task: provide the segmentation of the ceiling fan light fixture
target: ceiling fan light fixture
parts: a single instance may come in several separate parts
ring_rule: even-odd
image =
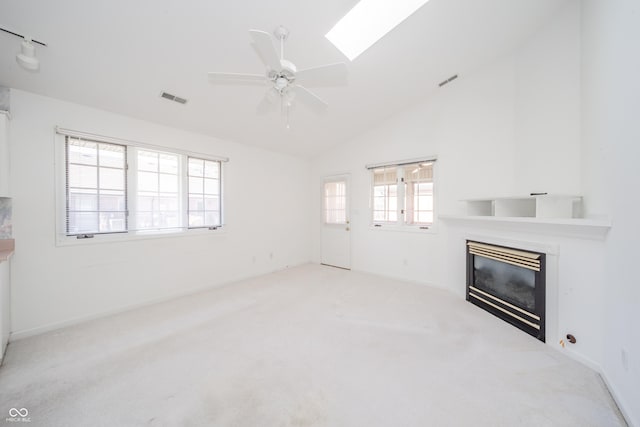
[[[330,41],[350,60],[352,61],[401,23],[425,4],[429,0],[361,0],[324,36]]]
[[[35,54],[35,47],[30,38],[25,38],[21,43],[21,52],[16,55],[16,60],[20,66],[27,70],[32,71],[38,71],[40,62],[39,61]]]
[[[279,91],[281,91],[287,87],[289,82],[285,77],[277,77],[275,81],[275,88]]]

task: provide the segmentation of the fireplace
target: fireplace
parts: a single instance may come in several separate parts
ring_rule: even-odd
[[[467,278],[466,299],[473,304],[489,312],[544,342],[545,338],[545,253],[535,252],[473,241],[467,241]]]

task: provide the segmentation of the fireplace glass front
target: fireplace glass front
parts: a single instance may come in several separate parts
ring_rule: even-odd
[[[525,309],[531,312],[535,312],[535,271],[491,259],[476,256],[473,261],[474,275],[473,273],[475,287],[490,293],[502,299]]]
[[[545,254],[473,241],[467,241],[467,300],[541,340],[545,341]]]

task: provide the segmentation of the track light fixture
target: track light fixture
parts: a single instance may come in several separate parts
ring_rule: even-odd
[[[33,71],[38,71],[40,66],[39,60],[35,55],[35,47],[32,42],[29,38],[25,38],[21,44],[21,52],[16,55],[16,59],[19,65],[28,70]]]
[[[46,47],[46,44],[29,38],[14,32],[1,28],[0,30],[9,34],[22,38],[21,47],[21,51],[16,56],[17,63],[25,69],[31,71],[38,71],[40,63],[36,55],[34,42],[40,45]]]

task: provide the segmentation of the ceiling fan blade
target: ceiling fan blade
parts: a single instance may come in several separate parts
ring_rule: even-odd
[[[328,108],[328,104],[312,92],[302,86],[298,85],[293,85],[294,89],[296,93],[296,99],[298,100],[317,113],[321,114],[326,112]]]
[[[262,99],[258,105],[256,109],[258,114],[266,114],[275,111],[277,107],[278,102],[279,94],[275,88],[271,87],[265,93]]]
[[[253,41],[252,45],[258,54],[264,64],[272,70],[279,71],[282,69],[279,56],[273,44],[272,36],[266,32],[258,30],[248,30]]]
[[[347,67],[345,63],[336,63],[300,70],[296,74],[296,80],[297,80],[305,84],[305,86],[315,87],[326,86],[341,86],[346,85],[348,81],[347,77],[348,77]]]
[[[209,82],[213,84],[223,84],[246,85],[261,85],[268,81],[265,75],[235,73],[209,72],[208,75]]]

